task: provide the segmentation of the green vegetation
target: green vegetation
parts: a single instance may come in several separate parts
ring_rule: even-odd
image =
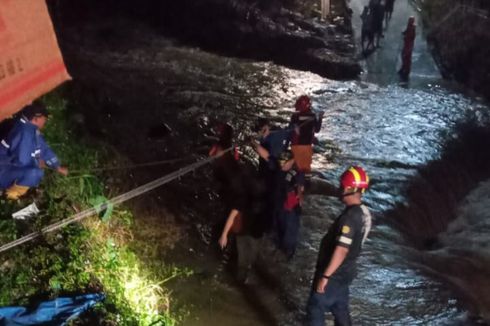
[[[106,300],[95,308],[97,318],[109,325],[175,325],[182,316],[182,312],[178,313],[170,311],[170,293],[163,286],[166,281],[178,276],[189,275],[189,271],[163,265],[160,260],[157,268],[141,261],[134,252],[130,250],[132,215],[128,210],[117,207],[100,213],[98,217],[90,217],[79,223],[71,225],[0,254],[0,305],[22,305],[67,294],[102,292],[106,293]],[[44,101],[51,113],[50,120],[44,134],[48,142],[64,164],[68,165],[73,173],[66,178],[48,170],[44,179],[36,193],[18,203],[1,202],[0,221],[0,244],[6,243],[92,206],[113,195],[96,176],[90,174],[89,169],[106,164],[113,153],[88,144],[82,141],[80,136],[69,122],[66,109],[67,103],[57,91],[45,97]],[[34,198],[42,213],[28,221],[16,221],[11,218],[11,213],[30,204]],[[134,246],[142,249],[153,244],[138,243]],[[79,320],[72,323],[78,325],[84,322]],[[144,257],[149,261],[153,257]]]

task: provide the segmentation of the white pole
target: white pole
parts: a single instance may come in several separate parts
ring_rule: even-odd
[[[330,0],[321,0],[321,20],[326,20],[327,17],[330,13]]]

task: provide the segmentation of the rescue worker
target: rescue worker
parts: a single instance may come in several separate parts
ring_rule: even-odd
[[[257,259],[261,248],[261,240],[265,230],[262,221],[264,207],[263,194],[264,188],[260,180],[253,169],[240,165],[236,172],[240,186],[233,189],[232,197],[233,197],[232,207],[229,212],[225,223],[218,241],[219,246],[223,249],[228,246],[230,235],[234,234],[236,237],[237,261],[236,277],[239,282],[246,283],[249,271],[253,266]]]
[[[233,143],[233,127],[227,123],[219,122],[213,129],[216,137],[212,137],[216,140],[209,152],[209,156],[214,156],[219,149],[224,150],[232,147]]]
[[[408,20],[407,26],[405,30],[402,34],[403,34],[403,40],[404,42],[401,55],[402,59],[402,67],[398,72],[403,79],[407,79],[411,71],[412,55],[416,33],[415,17],[411,16]]]
[[[275,218],[279,213],[280,207],[276,199],[279,195],[276,181],[278,177],[277,175],[279,171],[277,164],[278,159],[283,152],[288,148],[292,131],[287,129],[279,129],[271,130],[271,126],[269,120],[261,117],[257,122],[254,130],[258,133],[259,138],[259,142],[252,139],[251,145],[259,156],[259,177],[263,180],[266,190],[264,193],[264,200],[266,204],[263,220],[265,224],[265,228],[266,232],[271,232],[274,227]]]
[[[218,123],[215,128],[216,140],[210,149],[208,155],[211,157],[218,156],[212,163],[214,177],[218,184],[218,194],[225,200],[225,206],[227,202],[226,197],[228,193],[227,189],[230,185],[232,180],[234,179],[235,171],[237,168],[239,157],[237,151],[231,150],[233,143],[233,129],[228,123]]]
[[[41,133],[48,119],[48,112],[45,106],[40,103],[35,103],[25,107],[20,113],[20,117],[16,122],[12,130],[8,133],[7,137],[1,140],[0,149],[0,189],[6,189],[5,193],[7,198],[11,200],[16,200],[25,194],[32,187],[37,187],[41,181],[46,167],[55,170],[59,173],[66,176],[68,173],[68,169],[61,166],[59,160],[55,154],[46,143]]]
[[[325,312],[329,311],[334,315],[335,325],[347,326],[351,324],[349,308],[349,286],[356,275],[356,262],[361,250],[371,228],[371,215],[367,208],[362,204],[362,196],[369,185],[369,177],[361,167],[355,166],[345,170],[340,179],[340,199],[345,205],[344,211],[336,218],[321,242],[311,293],[308,301],[307,310],[308,326],[325,326]]]
[[[280,171],[278,175],[277,185],[279,194],[278,203],[280,207],[279,213],[276,218],[276,222],[278,235],[278,243],[279,247],[285,254],[289,261],[292,258],[296,250],[300,225],[300,219],[303,190],[303,174],[297,171],[291,151],[286,151],[281,156],[278,163]]]
[[[292,129],[287,129],[273,128],[268,119],[264,118],[259,118],[255,126],[254,131],[258,134],[260,145],[264,147],[269,153],[273,157],[277,159],[289,146],[292,134]]]
[[[226,214],[233,208],[234,194],[236,189],[240,188],[240,177],[237,173],[240,169],[238,153],[228,149],[233,147],[233,127],[226,123],[219,122],[213,129],[215,134],[215,142],[211,147],[208,154],[211,157],[217,157],[212,162],[213,177],[217,184],[217,193],[224,207],[223,208]],[[221,233],[226,220],[221,218],[213,227],[212,236],[214,240],[218,239]],[[224,214],[220,213],[221,217]]]
[[[295,112],[292,114],[290,122],[290,127],[294,130],[291,141],[291,149],[293,153],[296,164],[300,172],[305,173],[307,177],[311,172],[311,167],[313,152],[312,146],[314,141],[314,134],[320,131],[324,112],[317,115],[311,109],[312,104],[310,98],[305,95],[301,95],[297,100],[295,104]]]

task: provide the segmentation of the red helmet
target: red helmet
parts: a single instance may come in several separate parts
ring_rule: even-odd
[[[311,99],[306,95],[302,95],[296,100],[295,107],[296,111],[303,112],[308,111],[311,107]]]
[[[367,188],[368,188],[369,184],[369,177],[362,167],[356,166],[352,166],[344,172],[340,178],[340,184],[343,189],[348,189],[354,192],[359,192],[364,193]]]

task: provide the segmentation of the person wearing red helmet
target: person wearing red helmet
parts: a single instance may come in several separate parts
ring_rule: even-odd
[[[334,315],[335,325],[351,325],[351,321],[349,309],[349,286],[356,275],[356,262],[361,250],[371,228],[371,215],[368,209],[362,203],[362,196],[369,185],[369,178],[366,172],[360,166],[353,166],[346,170],[340,178],[340,199],[345,205],[344,211],[335,220],[321,242],[311,293],[308,301],[307,310],[308,325],[313,326],[325,325],[324,312],[329,311]]]
[[[306,95],[302,95],[297,100],[295,104],[295,112],[292,114],[290,122],[290,127],[294,130],[291,141],[291,147],[297,166],[300,171],[308,175],[311,171],[311,167],[313,151],[312,145],[314,141],[314,134],[320,131],[323,117],[323,112],[317,115],[311,109],[312,104],[310,98]]]

